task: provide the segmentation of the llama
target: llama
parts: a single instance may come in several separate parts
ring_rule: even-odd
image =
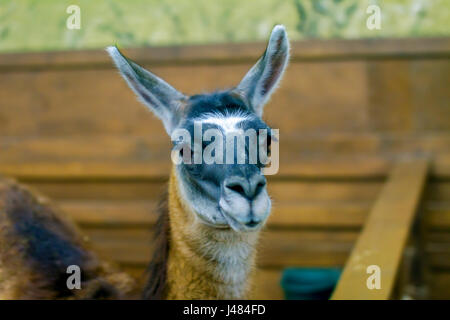
[[[11,180],[2,180],[0,182],[0,300],[7,299],[119,299],[128,298],[134,290],[134,281],[127,274],[119,272],[110,264],[100,261],[90,247],[89,241],[81,235],[73,223],[44,198]],[[69,290],[67,284],[68,275],[67,268],[71,265],[77,265],[81,270],[81,288]]]
[[[259,232],[268,218],[271,208],[271,201],[268,195],[261,163],[251,164],[213,164],[199,163],[191,164],[183,162],[173,166],[169,180],[167,210],[161,214],[158,224],[158,246],[149,268],[149,279],[143,296],[148,299],[242,299],[250,297]],[[186,96],[158,77],[127,58],[115,46],[106,49],[126,82],[139,98],[162,122],[169,137],[180,128],[194,133],[195,123],[201,123],[205,127],[217,129],[226,134],[239,129],[270,129],[262,119],[263,108],[276,88],[286,68],[289,58],[289,44],[285,28],[279,24],[273,29],[265,52],[236,87],[229,90],[191,96]],[[175,150],[184,160],[186,148],[178,148],[178,141],[173,141]],[[191,157],[193,148],[189,145],[187,149]],[[265,144],[270,145],[270,135]],[[250,142],[246,142],[246,153]]]

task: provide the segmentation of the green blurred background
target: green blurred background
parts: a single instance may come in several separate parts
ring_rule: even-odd
[[[113,43],[129,47],[232,42],[240,42],[265,40],[274,24],[281,23],[287,26],[291,39],[320,38],[341,38],[446,36],[450,35],[450,0],[286,0],[163,0],[0,0],[0,52],[21,51],[34,51],[100,48]],[[380,6],[382,13],[381,30],[370,30],[366,28],[367,8],[371,3]],[[70,30],[66,28],[66,21],[69,15],[65,10],[72,3],[81,7],[81,30]]]

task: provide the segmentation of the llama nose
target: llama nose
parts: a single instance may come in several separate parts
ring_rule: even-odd
[[[264,176],[260,175],[253,175],[252,177],[247,179],[239,176],[233,177],[226,179],[224,184],[226,189],[232,192],[235,192],[248,199],[253,200],[264,188],[266,184],[266,180]]]

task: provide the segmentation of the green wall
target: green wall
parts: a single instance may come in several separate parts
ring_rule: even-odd
[[[287,26],[291,39],[320,38],[403,37],[428,36],[450,36],[450,0],[280,0],[131,0],[0,0],[0,51],[32,51],[98,48],[115,43],[123,47],[136,46],[234,42],[265,40],[274,24],[281,23]],[[377,4],[382,10],[381,30],[368,30],[366,26],[366,9],[369,4]],[[69,16],[65,9],[72,4],[80,5],[81,11],[81,30],[70,30],[66,28],[66,20]]]

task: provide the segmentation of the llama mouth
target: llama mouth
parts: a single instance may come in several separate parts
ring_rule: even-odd
[[[219,211],[224,219],[228,224],[234,231],[238,232],[242,230],[242,227],[234,218],[227,214],[219,207]]]
[[[251,221],[249,223],[243,224],[238,221],[233,217],[225,211],[218,205],[218,210],[221,216],[226,223],[227,224],[221,224],[213,222],[209,219],[200,214],[196,215],[199,220],[204,224],[212,228],[224,230],[228,230],[232,229],[236,232],[240,232],[253,231],[257,230],[262,223]]]
[[[195,215],[200,219],[202,223],[210,227],[218,229],[230,229],[230,226],[227,220],[227,224],[219,224],[211,222],[211,221],[200,214]],[[224,219],[226,220],[225,217]]]
[[[219,211],[224,219],[233,230],[237,232],[248,231],[253,231],[259,228],[260,223],[251,222],[244,225],[238,221],[233,217],[225,212],[222,208],[219,207]]]

